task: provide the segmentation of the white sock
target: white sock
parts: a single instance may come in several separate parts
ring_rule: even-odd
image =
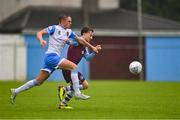
[[[80,90],[84,90],[84,88],[82,84],[80,84],[79,87]]]
[[[72,86],[70,85],[65,87],[66,91],[73,91],[74,90]],[[80,84],[79,87],[80,90],[84,90],[84,88],[82,84]]]
[[[71,100],[74,95],[74,91],[68,91],[64,99],[62,100],[61,105],[65,105]]]
[[[29,89],[35,86],[39,85],[39,84],[36,79],[32,79],[34,80],[31,80],[27,82],[23,85],[15,89],[15,93],[17,94],[24,91]]]
[[[68,85],[70,86],[67,86],[65,87],[66,91],[70,91],[73,90],[72,86]]]
[[[77,94],[81,93],[79,89],[79,82],[77,69],[73,70],[71,72],[71,77],[73,85],[73,87],[75,94]]]

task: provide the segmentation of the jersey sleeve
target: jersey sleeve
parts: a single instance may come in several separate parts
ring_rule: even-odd
[[[56,27],[56,25],[51,25],[53,26],[50,26],[46,28],[45,28],[49,35],[53,35],[55,31]]]
[[[74,39],[68,39],[70,40],[66,43],[69,45],[78,46],[80,44]]]
[[[68,38],[69,38],[69,40],[67,44],[75,46],[78,46],[79,44],[79,43],[76,39],[77,35],[74,33],[76,32],[70,31],[70,34]]]
[[[92,59],[96,54],[95,52],[91,52],[93,53],[88,53],[84,55],[84,57],[86,60],[87,61],[91,61]]]
[[[75,32],[71,31],[71,34],[69,36],[70,39],[76,39],[77,35],[76,36]]]
[[[86,52],[84,56],[84,57],[86,60],[87,61],[93,60],[91,59],[97,54],[94,52],[89,53],[89,52],[88,48],[84,49],[86,50]]]

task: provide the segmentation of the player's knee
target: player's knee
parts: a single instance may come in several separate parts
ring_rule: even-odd
[[[84,84],[83,83],[83,87],[84,89],[88,89],[89,87],[88,83]]]
[[[72,70],[71,71],[77,72],[78,70],[77,66],[75,66],[71,68]]]
[[[77,65],[73,65],[72,68],[72,70],[77,70],[78,66],[77,68]]]

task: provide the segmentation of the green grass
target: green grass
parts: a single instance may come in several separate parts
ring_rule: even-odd
[[[57,92],[57,88],[58,82],[45,82],[42,86],[33,88],[18,95],[15,106],[10,104],[9,99],[10,94],[9,89],[13,87],[17,87],[23,84],[22,82],[0,82],[0,119],[7,118],[23,118],[30,119],[34,118],[41,119],[45,118],[48,119],[84,119],[82,118],[91,119],[130,119],[132,118],[137,119],[141,118],[142,119],[148,118],[153,119],[174,119],[172,118],[180,119],[180,83],[176,82],[124,82],[114,81],[108,80],[110,81],[90,81],[90,88],[83,92],[93,97],[91,99],[86,101],[73,99],[69,104],[71,106],[75,108],[72,110],[61,110],[57,109],[58,101]],[[64,85],[68,85],[67,84],[63,82]]]

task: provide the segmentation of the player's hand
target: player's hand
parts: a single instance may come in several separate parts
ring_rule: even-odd
[[[46,45],[46,41],[44,40],[40,40],[40,42],[41,46],[45,46]]]
[[[69,41],[69,39],[64,39],[64,40],[67,44]]]
[[[92,50],[96,53],[98,53],[98,49],[95,47],[93,47]]]
[[[102,49],[101,45],[97,45],[96,47],[98,51]]]

